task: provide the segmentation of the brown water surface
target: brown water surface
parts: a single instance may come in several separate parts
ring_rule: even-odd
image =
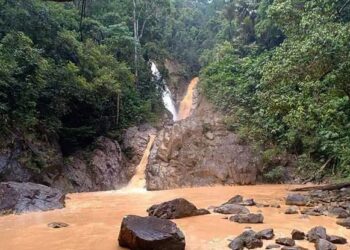
[[[270,203],[275,202],[282,204],[288,189],[294,187],[286,185],[260,185],[254,186],[210,187],[151,192],[140,190],[133,192],[126,190],[92,193],[70,194],[65,209],[39,213],[33,213],[0,217],[0,250],[115,250],[120,249],[117,244],[117,239],[122,217],[129,214],[146,215],[146,209],[153,204],[179,197],[183,197],[204,208],[214,205],[218,205],[224,202],[234,195],[238,194],[253,198],[257,201]],[[188,250],[215,250],[227,249],[228,240],[241,233],[245,227],[250,226],[255,230],[259,230],[271,227],[275,229],[276,237],[283,236],[289,236],[293,228],[308,231],[311,227],[321,225],[327,227],[328,233],[350,238],[350,231],[337,225],[334,218],[326,217],[311,217],[307,219],[299,219],[300,215],[287,215],[283,213],[285,206],[281,208],[249,208],[253,211],[261,210],[265,218],[265,223],[260,225],[247,225],[234,223],[224,219],[225,215],[215,214],[174,220],[185,234]],[[59,229],[48,228],[47,224],[54,221],[69,223],[70,227]],[[301,240],[299,245],[313,249],[313,245]],[[350,249],[350,245],[342,246],[338,245],[339,250]]]

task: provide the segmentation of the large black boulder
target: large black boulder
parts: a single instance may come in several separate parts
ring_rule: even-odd
[[[120,246],[134,250],[185,250],[185,238],[183,234],[174,222],[166,219],[162,219],[155,217],[151,216],[147,217],[142,217],[133,215],[129,215],[124,218],[122,222],[118,240]]]
[[[62,192],[57,189],[38,184],[30,183],[6,182],[2,182],[0,185],[0,214],[17,213],[29,212],[42,211],[46,211],[56,209],[62,209],[65,205],[65,196]]]
[[[185,199],[181,198],[180,198],[169,201],[160,204],[154,205],[147,209],[149,216],[153,216],[164,219],[175,219],[193,216],[209,214],[210,212],[204,209],[197,209],[197,207],[193,204]]]

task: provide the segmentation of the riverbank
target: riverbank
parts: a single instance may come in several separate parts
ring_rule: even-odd
[[[275,230],[276,237],[289,236],[293,229],[298,229],[306,232],[314,226],[325,226],[329,234],[338,235],[350,239],[350,230],[335,224],[336,219],[327,216],[302,218],[298,215],[285,215],[284,199],[289,190],[296,187],[295,185],[259,185],[255,186],[239,186],[191,188],[161,191],[147,192],[141,189],[90,193],[70,194],[66,200],[66,208],[47,212],[5,216],[0,218],[0,241],[1,249],[12,250],[42,250],[46,249],[55,250],[119,250],[117,239],[123,216],[131,214],[140,215],[147,215],[146,209],[152,205],[175,198],[183,197],[194,203],[198,207],[205,208],[222,204],[234,195],[239,194],[247,198],[253,198],[259,203],[280,204],[282,208],[273,208],[269,207],[263,208],[253,207],[249,209],[254,212],[261,210],[265,218],[265,223],[257,225],[238,224],[222,218],[226,217],[220,213],[174,220],[186,236],[187,250],[213,250],[226,249],[229,241],[239,234],[248,226],[257,231],[262,229],[271,228]],[[46,225],[52,222],[64,222],[69,224],[68,228],[54,229],[50,228]],[[297,244],[314,250],[313,245],[304,240]],[[338,245],[338,250],[349,249],[349,245]],[[273,241],[264,241],[264,247]]]

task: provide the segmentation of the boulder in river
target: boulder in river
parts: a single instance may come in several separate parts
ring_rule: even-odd
[[[304,240],[305,238],[305,233],[301,231],[294,229],[291,234],[292,235],[292,239],[295,240]]]
[[[308,230],[307,236],[307,240],[311,242],[315,242],[320,239],[322,239],[326,240],[327,238],[326,229],[324,227],[320,226],[312,228],[309,232]]]
[[[335,245],[332,243],[324,239],[318,239],[315,244],[315,249],[318,250],[335,250],[337,249],[336,245]]]
[[[336,223],[339,225],[347,228],[350,229],[350,217],[348,217],[348,218],[340,220],[339,219]]]
[[[301,194],[289,194],[286,199],[286,205],[290,205],[303,206],[307,205],[308,200],[306,196]]]
[[[285,211],[285,214],[298,214],[299,212],[299,210],[297,206],[292,206],[288,207]]]
[[[236,195],[231,198],[225,203],[222,205],[229,204],[238,204],[242,202],[243,202],[243,197],[240,195]]]
[[[122,222],[118,240],[120,246],[134,250],[185,250],[185,238],[183,234],[180,230],[175,223],[169,220],[157,218],[152,216],[148,217],[142,217],[133,215],[129,215],[124,217]]]
[[[237,214],[233,216],[230,217],[229,220],[232,221],[239,223],[257,224],[262,223],[263,223],[264,218],[262,214],[256,214],[250,213],[248,214]]]
[[[53,223],[49,223],[48,226],[49,227],[56,229],[61,228],[67,227],[70,226],[66,223],[60,222],[51,222]]]
[[[259,231],[256,235],[256,237],[260,239],[269,240],[273,239],[274,235],[275,237],[274,232],[275,231],[271,228],[267,229],[266,229]]]
[[[334,244],[345,244],[347,243],[347,239],[343,237],[339,236],[331,235],[332,236],[328,236],[327,239],[330,242]]]
[[[287,237],[284,237],[276,239],[275,243],[276,242],[278,244],[286,246],[295,246],[295,241],[292,239]]]
[[[249,249],[261,248],[263,245],[263,244],[262,240],[256,237],[257,236],[255,232],[252,230],[247,230],[234,239],[229,245],[229,248],[233,250],[243,250],[244,248],[245,247]]]
[[[65,196],[62,192],[57,189],[38,184],[30,183],[4,182],[0,183],[0,213],[18,213],[40,211],[46,211],[56,209],[62,209],[65,205]]]
[[[248,214],[250,211],[245,207],[241,205],[235,204],[224,204],[226,205],[222,205],[214,209],[215,214],[216,213],[227,214]]]
[[[175,219],[193,216],[209,214],[210,213],[208,210],[202,209],[197,209],[197,207],[193,204],[185,199],[181,198],[180,198],[169,201],[160,204],[154,205],[147,209],[149,216],[153,216],[164,219]]]

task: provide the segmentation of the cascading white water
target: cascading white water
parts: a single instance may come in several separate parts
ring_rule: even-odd
[[[176,121],[177,119],[177,113],[174,101],[173,101],[171,92],[167,85],[166,85],[164,81],[164,89],[162,95],[163,102],[165,107],[173,116],[173,120]],[[151,61],[151,69],[153,76],[156,79],[154,80],[159,80],[161,79],[161,75],[155,63]]]

